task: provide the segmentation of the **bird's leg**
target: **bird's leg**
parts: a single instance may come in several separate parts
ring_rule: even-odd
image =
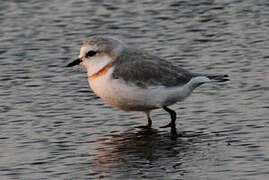
[[[148,123],[146,126],[139,126],[136,128],[145,128],[150,129],[152,125],[152,120],[151,120],[149,112],[145,112],[145,115],[147,119]]]
[[[173,130],[177,129],[176,128],[176,123],[175,125],[176,117],[176,112],[175,111],[168,108],[169,107],[164,106],[163,109],[169,113],[171,117],[171,121],[169,122],[170,123],[164,126],[159,127],[162,128],[172,127],[170,128]]]
[[[152,121],[150,117],[149,113],[146,113],[147,121],[148,121],[147,128],[151,128],[152,122]]]

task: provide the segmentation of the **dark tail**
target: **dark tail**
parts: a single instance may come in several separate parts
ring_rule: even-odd
[[[228,77],[230,76],[226,75],[206,75],[206,77],[212,80],[217,80],[215,81],[222,82],[229,81],[229,78]]]

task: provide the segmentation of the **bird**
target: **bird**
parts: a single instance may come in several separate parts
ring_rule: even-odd
[[[147,125],[143,126],[145,128],[152,128],[152,120],[150,114],[151,110],[162,109],[169,113],[171,119],[169,123],[159,128],[168,128],[175,129],[177,115],[175,111],[170,108],[171,105],[184,100],[199,86],[206,83],[217,82],[224,82],[229,80],[227,74],[213,75],[194,73],[177,66],[161,57],[146,50],[133,47],[114,37],[93,35],[88,38],[81,46],[79,57],[65,67],[71,67],[80,65],[87,70],[88,82],[94,93],[110,105],[124,111],[130,111],[143,113],[147,120]]]

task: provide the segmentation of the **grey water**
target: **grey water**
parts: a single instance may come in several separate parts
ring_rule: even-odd
[[[50,0],[46,1],[28,0],[10,0],[0,2],[0,180],[13,179],[37,180],[54,179],[185,179],[189,180],[200,179],[243,179],[269,180],[269,0],[148,0],[144,1],[122,0],[116,1],[78,0]],[[107,105],[93,93],[88,84],[86,72],[80,67],[68,68],[63,67],[78,56],[81,43],[94,34],[114,36],[133,46],[150,51],[176,65],[198,73],[212,73],[229,74],[231,81],[219,84],[208,84],[200,87],[185,101],[170,107],[178,113],[176,137],[172,137],[168,129],[158,128],[168,123],[171,118],[164,110],[156,110],[152,112],[153,130],[144,130],[135,127],[146,124],[145,118],[139,114],[117,110]]]

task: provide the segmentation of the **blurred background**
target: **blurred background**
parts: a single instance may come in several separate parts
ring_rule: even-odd
[[[0,179],[122,179],[262,179],[269,178],[269,59],[269,0],[148,0],[144,1],[124,0],[105,1],[101,0],[49,0],[45,1],[29,0],[10,0],[0,2]],[[171,138],[169,129],[158,129],[159,126],[167,124],[170,118],[166,111],[158,110],[152,112],[153,129],[148,131],[134,128],[147,123],[143,115],[119,111],[107,105],[91,91],[88,85],[86,72],[81,68],[65,68],[66,65],[78,56],[81,43],[91,35],[115,36],[132,46],[150,51],[174,64],[195,72],[229,74],[231,81],[219,85],[209,84],[198,88],[189,99],[172,107],[178,114],[177,124],[178,138]]]

